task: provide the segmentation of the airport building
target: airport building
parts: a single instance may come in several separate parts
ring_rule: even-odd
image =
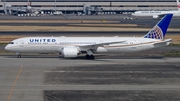
[[[138,10],[172,10],[177,9],[177,5],[176,0],[28,0],[30,1],[24,0],[1,0],[0,5],[0,10],[3,11],[5,10],[8,5],[9,5],[12,7],[27,7],[28,1],[30,4],[32,8],[44,11],[49,11],[56,10],[61,11],[64,13],[77,13],[79,12],[88,14],[94,12],[99,12],[102,14],[108,14],[113,12],[117,14],[119,13],[126,12],[130,12]]]

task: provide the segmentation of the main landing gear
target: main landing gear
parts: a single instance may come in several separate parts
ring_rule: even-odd
[[[94,56],[92,55],[88,55],[87,53],[86,58],[86,59],[90,59],[94,60]]]
[[[17,58],[21,58],[21,53],[17,52],[17,54],[16,52]]]
[[[87,51],[86,59],[90,59],[94,60],[94,58],[93,54],[91,50],[87,50],[86,53]]]

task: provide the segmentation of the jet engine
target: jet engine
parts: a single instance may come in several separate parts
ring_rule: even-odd
[[[73,57],[77,57],[79,52],[79,49],[76,47],[63,47],[61,50],[61,54],[65,57],[69,57],[69,58]]]
[[[157,15],[153,15],[153,19],[158,19],[160,17]]]

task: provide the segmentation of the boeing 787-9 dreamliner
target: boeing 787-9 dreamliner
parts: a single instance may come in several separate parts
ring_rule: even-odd
[[[174,17],[180,17],[180,5],[179,0],[175,0],[177,1],[177,8],[179,9],[175,10],[168,10],[170,11],[166,10],[158,10],[144,11],[137,11],[131,14],[134,16],[140,17],[141,16],[145,16],[145,17],[149,16],[155,19],[161,18],[165,16],[167,14],[173,14]]]
[[[86,56],[84,56],[88,59],[94,59],[94,53],[106,52],[110,52],[112,53],[117,52],[121,53],[143,51],[155,48],[158,48],[169,45],[171,39],[164,39],[169,25],[171,20],[173,16],[173,14],[168,14],[162,18],[147,34],[141,37],[28,37],[16,39],[9,43],[5,48],[5,50],[13,52],[16,52],[19,58],[21,57],[21,53],[24,52],[45,53],[59,53],[63,55],[63,57],[67,58],[71,58],[76,57],[80,54],[86,53]]]

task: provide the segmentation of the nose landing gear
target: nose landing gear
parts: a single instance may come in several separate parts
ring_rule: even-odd
[[[21,58],[21,53],[17,52],[16,51],[17,58]]]

